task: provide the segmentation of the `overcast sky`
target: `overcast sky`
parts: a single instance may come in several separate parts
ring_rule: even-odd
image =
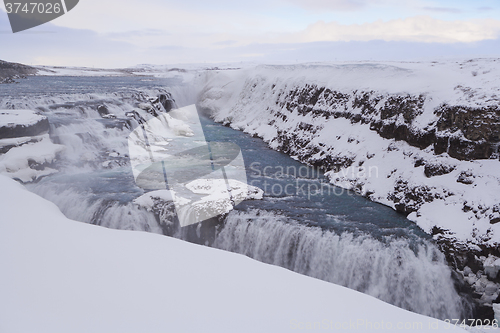
[[[500,0],[436,0],[257,0],[242,2],[231,0],[202,1],[198,0],[81,0],[72,11],[49,23],[20,33],[12,34],[3,2],[0,6],[0,59],[31,64],[69,66],[123,67],[146,63],[157,64],[251,61],[256,62],[296,62],[342,60],[409,60],[464,56],[500,56]]]

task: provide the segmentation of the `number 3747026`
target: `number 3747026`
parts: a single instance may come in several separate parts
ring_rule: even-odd
[[[498,320],[496,319],[491,320],[487,319],[482,320],[480,319],[458,320],[460,319],[445,319],[444,322],[446,323],[445,328],[447,329],[453,327],[465,327],[478,326],[482,326],[483,329],[491,327],[492,328],[497,328],[499,327]]]
[[[60,3],[51,4],[53,3],[28,3],[5,3],[5,7],[8,14],[13,13],[20,14],[24,13],[29,14],[36,14],[34,13],[43,14],[59,14],[63,10]]]

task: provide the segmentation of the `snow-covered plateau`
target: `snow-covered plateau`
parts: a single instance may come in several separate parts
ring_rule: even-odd
[[[361,293],[333,284],[294,273],[282,268],[261,263],[237,254],[188,243],[183,241],[154,234],[107,229],[67,219],[54,204],[28,191],[21,185],[0,174],[0,210],[2,214],[0,221],[0,295],[0,331],[12,333],[38,332],[43,333],[180,332],[278,332],[351,329],[358,332],[385,330],[402,330],[414,332],[466,331],[459,327],[398,308]],[[487,327],[483,331],[494,332],[495,328]],[[30,209],[25,208],[28,201]],[[477,328],[468,330],[482,331]]]
[[[474,285],[477,281],[476,273],[484,274],[485,270],[497,272],[500,267],[493,263],[500,254],[500,166],[498,149],[500,141],[500,59],[475,59],[462,61],[415,63],[381,63],[274,65],[264,65],[232,71],[207,71],[198,81],[201,91],[198,104],[217,121],[262,138],[274,149],[284,152],[301,161],[324,169],[332,184],[357,192],[372,200],[389,206],[405,214],[428,233],[433,234],[449,259]],[[489,277],[499,283],[498,275]]]

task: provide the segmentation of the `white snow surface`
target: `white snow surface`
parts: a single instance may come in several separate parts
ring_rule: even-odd
[[[198,76],[200,72],[207,70],[215,70],[220,67],[224,70],[243,67],[248,67],[254,65],[249,63],[241,64],[223,63],[221,64],[180,64],[156,65],[144,64],[122,69],[109,69],[85,67],[71,67],[35,66],[39,71],[37,76],[61,76],[94,77],[117,76],[135,76],[144,77],[145,82],[153,77],[158,78],[176,78],[181,80],[185,83],[189,83]]]
[[[0,172],[7,175],[12,178],[17,178],[24,182],[32,181],[40,177],[48,175],[57,172],[57,171],[48,167],[36,169],[29,166],[29,160],[41,165],[53,162],[57,154],[65,148],[61,145],[53,144],[50,139],[48,134],[31,137],[6,138],[0,139],[0,148],[12,146],[5,154],[0,154]],[[18,110],[4,110],[0,109],[0,127],[32,126],[47,118],[34,112],[28,109]]]
[[[46,117],[37,114],[31,110],[4,110],[0,109],[0,127],[9,126],[22,125],[26,126],[33,125],[46,118]]]
[[[155,190],[157,191],[153,191],[146,193],[135,199],[134,198],[134,203],[141,207],[151,210],[153,207],[155,202],[153,201],[156,199],[164,201],[173,201],[174,199],[174,195],[168,190]]]
[[[0,154],[0,173],[8,176],[12,178],[16,178],[24,182],[30,182],[47,175],[52,174],[58,171],[49,167],[39,168],[31,168],[29,161],[37,163],[41,165],[53,162],[56,158],[57,154],[66,148],[62,145],[52,143],[48,134],[36,137],[31,137],[29,141],[25,138],[5,139],[0,139],[0,147],[10,144],[18,144],[20,145],[12,148],[4,154]]]
[[[64,67],[42,66],[35,66],[39,71],[37,76],[93,76],[97,77],[108,76],[126,76],[130,74],[122,70],[116,69],[105,69],[85,67]]]
[[[0,174],[0,265],[2,269],[0,276],[0,331],[12,333],[52,333],[203,332],[267,332],[271,333],[303,331],[309,328],[336,330],[335,326],[358,332],[380,331],[382,327],[392,326],[394,331],[426,332],[465,331],[459,327],[453,328],[443,322],[403,310],[361,293],[316,279],[297,274],[282,268],[261,263],[241,255],[192,244],[176,239],[154,234],[108,229],[67,219],[54,204],[26,190],[23,186]]]
[[[423,112],[413,121],[418,127],[425,128],[437,120],[434,109],[443,104],[477,107],[494,106],[500,104],[500,59],[475,59],[466,61],[416,62],[311,64],[280,66],[263,65],[240,70],[207,72],[198,82],[201,91],[198,105],[209,110],[216,121],[227,123],[232,127],[262,137],[273,148],[277,148],[276,138],[278,129],[284,132],[292,132],[302,123],[311,124],[321,129],[313,134],[311,145],[321,148],[318,156],[329,154],[353,158],[352,167],[341,169],[339,173],[328,173],[332,183],[343,188],[358,190],[372,200],[394,207],[394,202],[387,197],[393,193],[397,180],[408,181],[408,187],[417,190],[428,186],[431,194],[440,197],[432,202],[424,204],[408,217],[429,233],[435,225],[451,232],[453,237],[463,241],[493,245],[500,243],[500,223],[490,224],[490,220],[499,214],[491,208],[500,202],[500,162],[496,160],[461,161],[450,157],[445,153],[437,156],[433,154],[432,146],[424,150],[411,146],[405,142],[382,138],[366,124],[354,123],[345,118],[329,119],[285,111],[289,116],[286,121],[272,115],[268,109],[279,110],[276,99],[294,89],[310,85],[329,88],[333,91],[350,94],[356,91],[374,91],[381,94],[418,95],[422,94],[427,97]],[[414,167],[415,160],[419,157],[454,166],[452,173],[429,178],[424,175],[424,167]],[[458,183],[457,178],[463,172],[471,172],[475,175],[472,184]],[[472,208],[466,213],[463,209],[465,204]],[[352,108],[354,115],[361,110]]]

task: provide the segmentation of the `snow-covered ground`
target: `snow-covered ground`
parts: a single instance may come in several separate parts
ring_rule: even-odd
[[[179,78],[185,83],[190,83],[197,78],[200,73],[207,70],[231,70],[243,68],[249,68],[256,65],[253,63],[222,63],[212,64],[201,63],[197,64],[180,64],[158,65],[143,64],[121,69],[110,69],[83,67],[65,67],[43,66],[34,66],[39,71],[37,76],[81,76],[86,77],[91,76],[138,76],[162,78]]]
[[[40,76],[77,76],[82,77],[123,76],[138,76],[164,78],[179,78],[186,82],[191,82],[199,73],[199,72],[213,67],[200,64],[195,64],[191,65],[139,65],[132,67],[120,69],[110,69],[83,67],[64,67],[42,66],[35,66],[39,71],[37,75]]]
[[[119,69],[105,69],[85,67],[64,67],[42,66],[35,66],[39,71],[37,75],[42,76],[125,76],[129,73]]]
[[[23,186],[4,176],[0,175],[0,262],[2,269],[0,276],[0,331],[12,333],[71,333],[182,332],[281,332],[319,330],[388,331],[441,332],[447,331],[462,332],[461,328],[398,308],[361,293],[329,283],[297,274],[279,267],[264,264],[240,255],[192,244],[155,234],[113,230],[68,220],[55,205],[26,190]],[[492,327],[484,328],[483,332],[495,332]]]
[[[13,178],[17,178],[24,182],[29,182],[50,174],[57,172],[49,166],[55,159],[58,153],[64,149],[64,146],[52,143],[47,133],[49,125],[46,117],[42,116],[31,110],[0,110],[0,173],[6,174]],[[4,149],[6,153],[1,153]]]
[[[30,110],[0,110],[0,127],[7,126],[13,126],[17,125],[28,126],[34,125],[44,119],[44,117]]]
[[[378,119],[382,127],[392,121],[394,126],[406,125],[404,117],[411,116],[410,130],[416,133],[432,133],[440,119],[436,110],[444,105],[493,110],[500,105],[500,59],[477,59],[464,61],[413,63],[367,63],[315,64],[273,66],[265,65],[240,70],[207,72],[198,82],[201,88],[199,106],[209,110],[216,121],[227,123],[232,127],[262,137],[273,148],[285,151],[301,161],[323,165],[329,170],[328,175],[333,184],[359,192],[373,200],[411,213],[408,217],[429,233],[435,226],[448,231],[451,237],[471,243],[495,246],[500,243],[500,163],[497,159],[483,160],[461,160],[452,157],[446,152],[436,154],[432,145],[422,149],[406,142],[382,137],[372,126]],[[389,110],[388,106],[400,97],[414,104],[415,114],[408,115],[396,110],[394,116],[384,118],[380,113]],[[444,135],[464,138],[461,132],[451,133],[443,131]],[[325,161],[334,161],[337,168],[332,169]]]

